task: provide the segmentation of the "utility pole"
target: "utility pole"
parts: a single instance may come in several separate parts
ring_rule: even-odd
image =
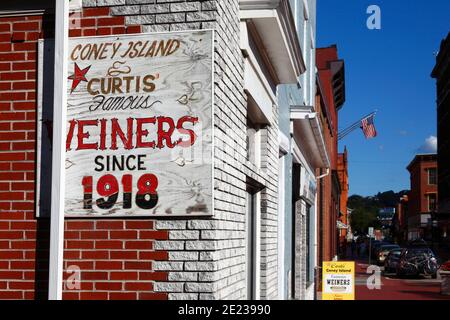
[[[371,261],[372,255],[371,246],[372,238],[374,234],[374,229],[373,227],[369,227],[368,231],[369,237],[369,263],[367,264],[371,265]]]

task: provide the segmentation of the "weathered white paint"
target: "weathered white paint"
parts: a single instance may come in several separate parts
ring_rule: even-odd
[[[81,81],[72,92],[72,80],[68,78],[67,129],[71,120],[97,120],[106,119],[106,150],[100,150],[100,125],[84,127],[83,133],[89,132],[89,137],[84,137],[84,143],[98,143],[99,149],[77,150],[79,143],[77,137],[78,128],[75,129],[66,158],[67,185],[65,203],[65,216],[88,217],[138,216],[205,216],[213,214],[212,203],[213,182],[212,145],[213,130],[212,101],[213,84],[212,77],[212,52],[213,34],[210,30],[189,32],[158,33],[118,36],[71,38],[69,45],[69,66],[70,76],[75,72],[75,63],[81,69],[89,68],[85,75],[87,81]],[[194,131],[197,137],[193,146],[185,147],[178,145],[173,148],[136,148],[136,120],[133,120],[133,128],[132,149],[126,150],[121,138],[117,136],[117,150],[111,150],[111,119],[116,118],[123,132],[127,137],[127,119],[149,118],[162,116],[174,118],[175,126],[180,118],[185,116],[198,117],[198,124],[185,123],[183,127]],[[148,209],[141,209],[135,202],[138,179],[144,174],[154,174],[158,179],[158,201],[155,207]],[[115,156],[122,157],[144,155],[144,170],[107,170],[97,171],[96,156]],[[106,174],[112,174],[119,183],[118,199],[112,208],[102,209],[97,206],[96,199],[102,198],[97,191],[96,185],[99,178]],[[136,43],[140,41],[149,44],[143,52],[145,54],[155,40],[158,45],[161,41],[179,41],[180,45],[178,49],[167,55],[133,56],[134,51],[127,52],[131,42]],[[105,99],[124,98],[148,99],[145,107],[131,109],[128,102],[120,104],[120,108],[97,107],[101,94]],[[77,46],[85,46],[91,44],[102,45],[111,44],[103,60],[93,55],[86,59],[82,59]],[[93,179],[92,209],[83,209],[83,193],[82,178],[91,175]],[[90,93],[88,89],[89,80],[96,79],[115,81],[114,77],[122,79],[121,91],[102,93],[100,82],[92,82]],[[121,181],[124,174],[132,175],[131,209],[123,209],[123,187]],[[146,124],[142,127],[149,132],[142,140],[146,142],[157,141],[157,124]],[[156,86],[153,91],[143,92],[143,78],[148,75],[156,77],[150,81]],[[189,135],[175,130],[172,136],[172,142],[178,139],[189,140]],[[135,77],[127,90],[124,77]],[[134,86],[138,76],[140,77],[140,88]],[[114,53],[113,46],[119,51]]]
[[[81,10],[82,6],[82,0],[71,0],[68,2],[71,4],[69,4],[71,12],[73,10]]]
[[[49,275],[49,300],[62,300],[63,261],[64,227],[64,212],[65,178],[64,166],[65,160],[65,132],[66,112],[67,96],[66,92],[68,39],[68,23],[69,3],[66,1],[56,1],[55,14],[55,62],[54,85],[54,116],[53,127],[52,182],[51,217],[50,240]]]

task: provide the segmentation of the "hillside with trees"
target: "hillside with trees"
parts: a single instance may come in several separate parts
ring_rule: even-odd
[[[358,195],[352,195],[348,200],[348,207],[352,209],[351,220],[351,226],[354,234],[366,234],[369,227],[373,227],[376,229],[381,227],[381,225],[377,218],[380,209],[390,207],[395,207],[401,197],[409,192],[405,190],[398,192],[391,191],[382,192],[374,196],[365,197]]]

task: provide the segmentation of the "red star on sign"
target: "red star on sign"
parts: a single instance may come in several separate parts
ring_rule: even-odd
[[[88,81],[85,76],[86,74],[89,70],[91,66],[89,66],[81,70],[77,64],[76,62],[74,65],[74,74],[73,74],[67,78],[73,80],[72,82],[71,93],[73,92],[81,81],[87,82]]]

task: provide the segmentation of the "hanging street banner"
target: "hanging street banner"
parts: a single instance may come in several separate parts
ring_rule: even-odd
[[[69,42],[66,156],[66,178],[65,215],[71,217],[160,216],[207,216],[213,213],[212,195],[213,185],[212,145],[213,129],[213,32],[209,30],[200,31],[160,33],[115,36],[71,38]]]
[[[355,262],[345,262],[337,261],[335,262],[323,262],[322,279],[322,300],[355,300]]]

